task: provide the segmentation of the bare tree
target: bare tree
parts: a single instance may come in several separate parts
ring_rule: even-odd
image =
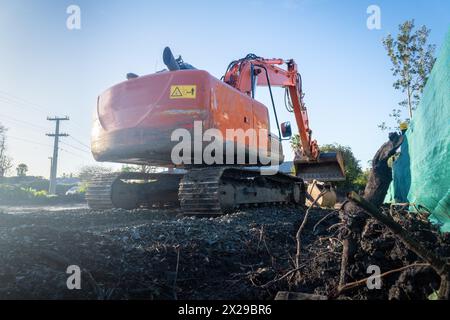
[[[0,124],[0,177],[4,177],[7,173],[12,167],[13,166],[12,162],[12,158],[7,155],[6,153],[7,149],[6,140],[6,136],[7,128]]]

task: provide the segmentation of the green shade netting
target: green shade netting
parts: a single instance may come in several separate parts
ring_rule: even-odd
[[[400,202],[407,202],[423,206],[432,212],[430,220],[441,225],[441,231],[450,233],[450,154],[449,150],[450,138],[450,29],[425,87],[420,103],[414,114],[405,136],[400,155],[393,165],[393,180],[386,196],[385,201],[389,203]]]

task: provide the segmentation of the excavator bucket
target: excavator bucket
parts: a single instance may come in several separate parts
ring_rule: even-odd
[[[327,152],[325,153],[321,153],[317,161],[311,161],[306,159],[302,159],[298,158],[294,159],[294,163],[296,175],[297,176],[308,182],[315,180],[326,182],[344,181],[345,177],[344,164],[342,154],[339,152]]]

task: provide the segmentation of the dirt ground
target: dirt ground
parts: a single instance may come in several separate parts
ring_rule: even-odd
[[[342,230],[338,211],[313,209],[302,237],[301,269],[284,277],[293,268],[296,249],[295,235],[305,213],[298,207],[271,207],[246,209],[233,214],[210,218],[186,217],[176,210],[115,210],[96,212],[81,207],[24,211],[2,208],[0,214],[0,299],[261,299],[273,299],[279,290],[286,290],[329,295],[336,287],[339,280]],[[382,226],[370,220],[357,255],[359,263],[350,267],[349,274],[352,280],[367,278],[367,266],[378,265],[383,272],[421,261]],[[439,279],[429,267],[416,267],[384,277],[381,289],[369,290],[365,285],[341,294],[340,299],[424,299],[439,287]],[[450,238],[437,234],[436,229],[426,222],[404,215],[402,223],[433,250],[446,258],[450,256]],[[66,272],[68,265],[78,265],[82,271],[82,290],[69,290],[65,282],[69,276]]]

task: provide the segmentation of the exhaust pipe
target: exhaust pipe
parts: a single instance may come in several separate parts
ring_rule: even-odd
[[[163,52],[163,61],[164,63],[170,71],[175,71],[180,70],[180,67],[177,61],[174,57],[170,48],[166,46]]]
[[[169,70],[169,71],[173,71],[191,69],[196,69],[196,68],[189,64],[184,62],[181,57],[180,55],[180,57],[176,59],[173,54],[170,48],[166,46],[163,52],[163,61]]]

